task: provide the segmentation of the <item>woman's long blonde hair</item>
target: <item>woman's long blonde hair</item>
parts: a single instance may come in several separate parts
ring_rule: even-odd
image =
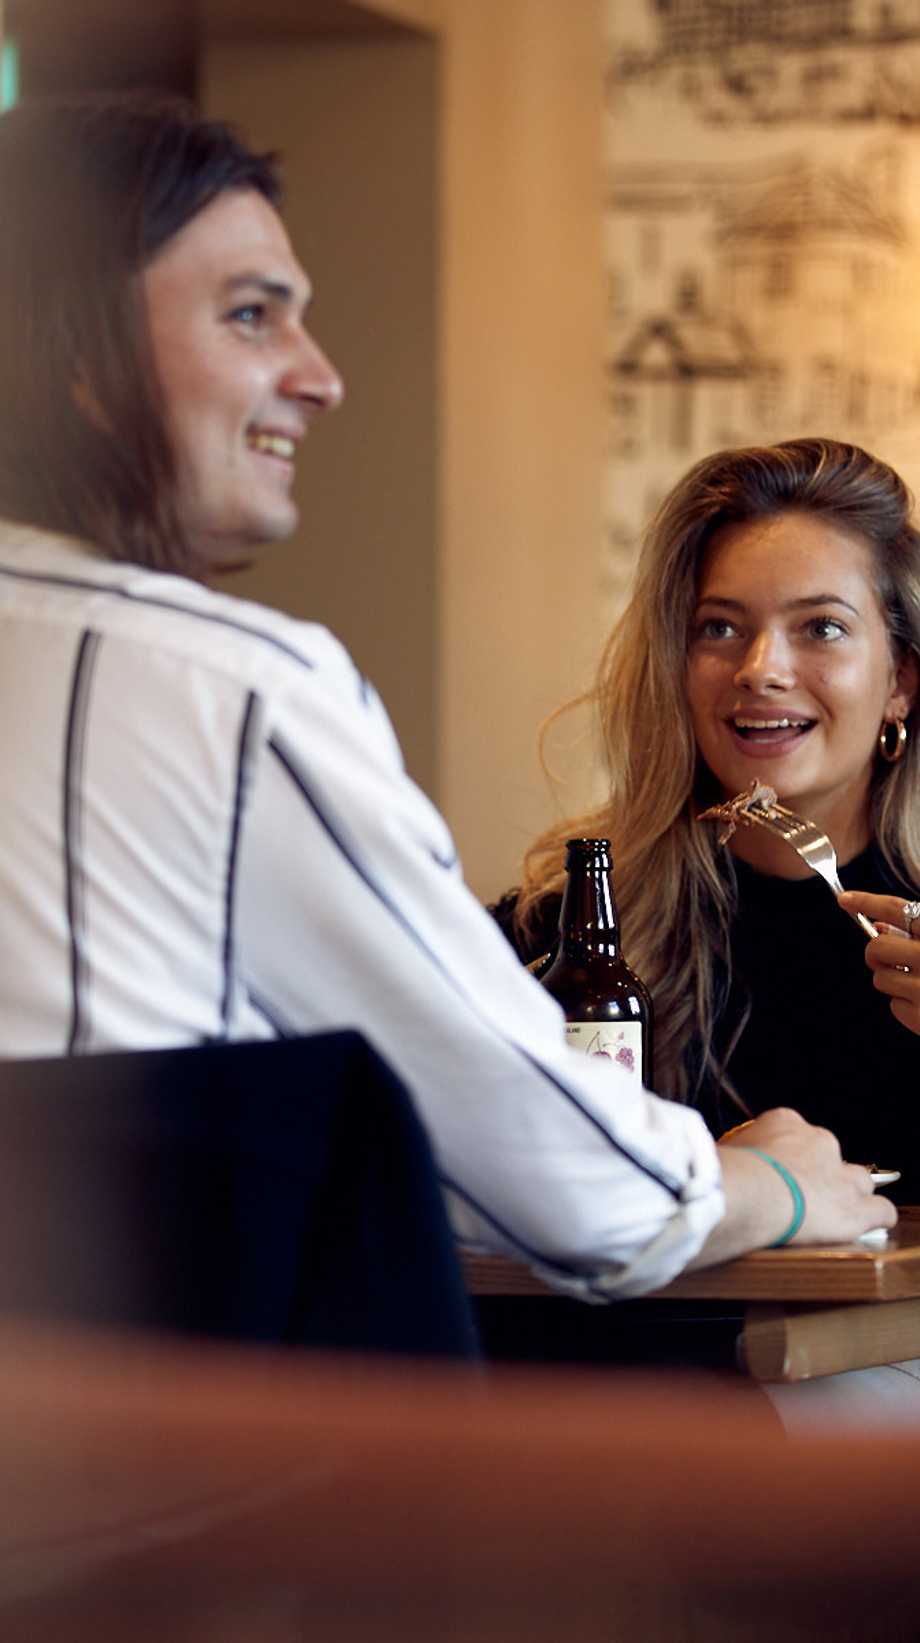
[[[686,660],[702,556],[712,536],[721,526],[795,510],[812,512],[865,537],[874,552],[878,592],[894,650],[920,652],[920,537],[910,521],[912,498],[892,468],[855,446],[811,437],[771,447],[724,450],[697,463],[669,495],[648,531],[628,608],[609,636],[591,695],[601,728],[610,794],[598,809],[553,827],[536,840],[526,855],[517,919],[525,930],[541,897],[562,888],[564,841],[571,836],[605,836],[612,840],[618,905],[625,952],[654,995],[656,1014],[655,1085],[663,1093],[691,1101],[705,1078],[736,1097],[725,1067],[731,1048],[717,1056],[713,1033],[730,979],[729,932],[737,903],[732,857],[717,845],[715,830],[695,824],[696,811],[718,795],[712,777],[697,755],[686,697]],[[920,737],[909,734],[905,755],[897,765],[875,760],[871,817],[876,840],[896,875],[920,884]]]

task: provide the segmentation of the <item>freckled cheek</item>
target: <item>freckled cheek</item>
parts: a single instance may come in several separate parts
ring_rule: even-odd
[[[697,742],[703,745],[708,741],[714,718],[715,693],[705,671],[697,667],[689,669],[686,678],[686,695],[690,726]]]
[[[873,681],[862,667],[852,666],[845,667],[827,665],[816,667],[809,682],[809,687],[817,697],[824,698],[830,703],[836,702],[841,706],[864,706],[873,694]]]
[[[686,675],[686,693],[692,711],[699,711],[708,708],[718,699],[731,675],[731,669],[717,659],[700,657],[691,659],[688,665]]]
[[[816,695],[847,697],[853,693],[845,675],[826,667],[817,667],[813,672],[810,680],[807,685]]]

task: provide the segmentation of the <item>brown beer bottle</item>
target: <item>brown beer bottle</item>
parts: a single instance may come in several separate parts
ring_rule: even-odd
[[[560,912],[558,945],[553,960],[538,978],[562,1006],[566,1019],[566,1039],[573,1047],[589,1055],[607,1058],[651,1087],[653,1004],[646,987],[625,961],[620,950],[617,911],[613,892],[609,841],[604,839],[571,839],[566,844],[566,883]]]

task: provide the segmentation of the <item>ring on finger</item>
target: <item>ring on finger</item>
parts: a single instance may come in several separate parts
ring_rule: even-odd
[[[912,928],[913,924],[920,919],[920,901],[915,900],[904,903],[902,909],[902,915],[905,921],[906,932],[911,938],[913,933]]]
[[[894,965],[894,969],[898,972],[909,976],[912,973],[911,966],[907,964],[899,964]]]

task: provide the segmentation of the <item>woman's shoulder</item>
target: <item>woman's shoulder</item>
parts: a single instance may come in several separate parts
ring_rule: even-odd
[[[859,889],[877,893],[903,896],[911,898],[917,894],[917,887],[912,881],[910,874],[901,865],[893,866],[886,857],[877,841],[873,840],[863,852],[840,869],[840,876],[845,888]]]
[[[521,928],[516,919],[520,890],[515,886],[486,908],[523,962],[528,963],[548,952],[554,945],[557,937],[561,895],[557,893],[544,896],[531,908],[525,928]]]
[[[762,913],[769,921],[780,916],[778,910],[788,911],[789,907],[813,903],[820,908],[826,907],[826,894],[819,878],[809,875],[802,878],[784,878],[767,874],[737,858],[732,865],[738,890],[739,916],[746,916],[753,912]],[[905,869],[891,866],[877,841],[873,840],[857,855],[839,866],[839,877],[845,889],[861,890],[875,893],[913,896],[918,893]]]

